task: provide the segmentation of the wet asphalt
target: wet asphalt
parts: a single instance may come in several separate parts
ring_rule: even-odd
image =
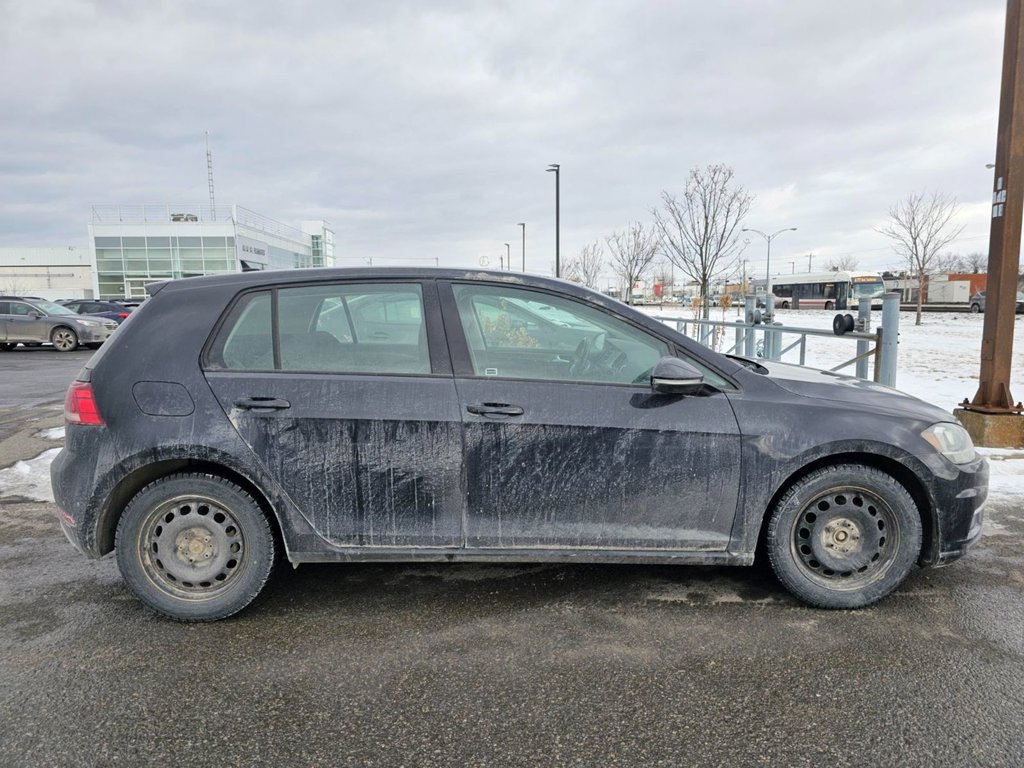
[[[92,562],[77,555],[59,532],[51,503],[0,497],[0,766],[537,765],[1020,766],[1024,758],[1024,511],[1006,503],[989,506],[990,534],[966,559],[945,569],[916,572],[892,597],[866,611],[828,612],[804,607],[786,595],[765,569],[649,566],[314,565],[280,567],[264,593],[242,615],[216,624],[182,625],[152,616],[124,589],[112,558]],[[60,423],[59,398],[81,363],[37,352],[15,375],[0,356],[0,467],[54,446],[35,433]]]

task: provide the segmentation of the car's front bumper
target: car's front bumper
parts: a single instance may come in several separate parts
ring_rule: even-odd
[[[959,559],[981,538],[985,505],[988,494],[989,470],[987,461],[979,456],[975,461],[965,465],[952,465],[944,459],[937,459],[944,463],[943,471],[933,478],[932,492],[935,509],[936,529],[930,552],[922,552],[922,561],[930,565],[941,566]]]
[[[117,328],[116,323],[113,328],[105,326],[81,326],[77,333],[80,342],[85,344],[98,343],[102,343],[108,340]]]

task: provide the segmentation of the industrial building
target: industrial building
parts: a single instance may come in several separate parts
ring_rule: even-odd
[[[147,283],[170,279],[242,271],[334,266],[334,233],[325,221],[306,221],[296,228],[236,205],[224,206],[159,204],[122,206],[113,205],[93,206],[89,234],[94,267],[93,278],[94,296],[101,298],[139,298],[144,296]]]
[[[0,248],[0,294],[29,295],[51,300],[67,298],[94,298],[94,273],[91,249],[84,247],[4,247]]]

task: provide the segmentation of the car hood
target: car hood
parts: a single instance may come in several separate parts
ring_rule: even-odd
[[[956,421],[952,414],[931,404],[887,386],[853,377],[798,365],[759,360],[755,361],[767,370],[767,378],[790,393],[806,397],[836,402],[896,416],[914,418],[931,423]]]

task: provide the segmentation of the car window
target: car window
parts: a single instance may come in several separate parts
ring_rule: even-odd
[[[455,285],[455,296],[475,375],[530,379],[623,384],[647,384],[653,367],[660,358],[670,353],[666,343],[607,312],[577,301],[540,292],[516,288],[480,285]]]
[[[70,302],[63,305],[67,308],[75,312],[79,311],[81,304],[77,302]]]
[[[0,315],[10,314],[10,306],[9,302],[4,301],[0,301]]]
[[[271,300],[270,292],[248,294],[233,308],[213,345],[211,356],[212,367],[234,370],[274,370]]]
[[[369,373],[430,373],[430,365],[420,286],[415,284],[344,284],[331,286],[314,286],[280,289],[279,294],[279,310],[281,365],[282,370]]]
[[[18,302],[12,302],[10,305],[10,314],[21,316],[27,316],[35,309],[29,305]]]

